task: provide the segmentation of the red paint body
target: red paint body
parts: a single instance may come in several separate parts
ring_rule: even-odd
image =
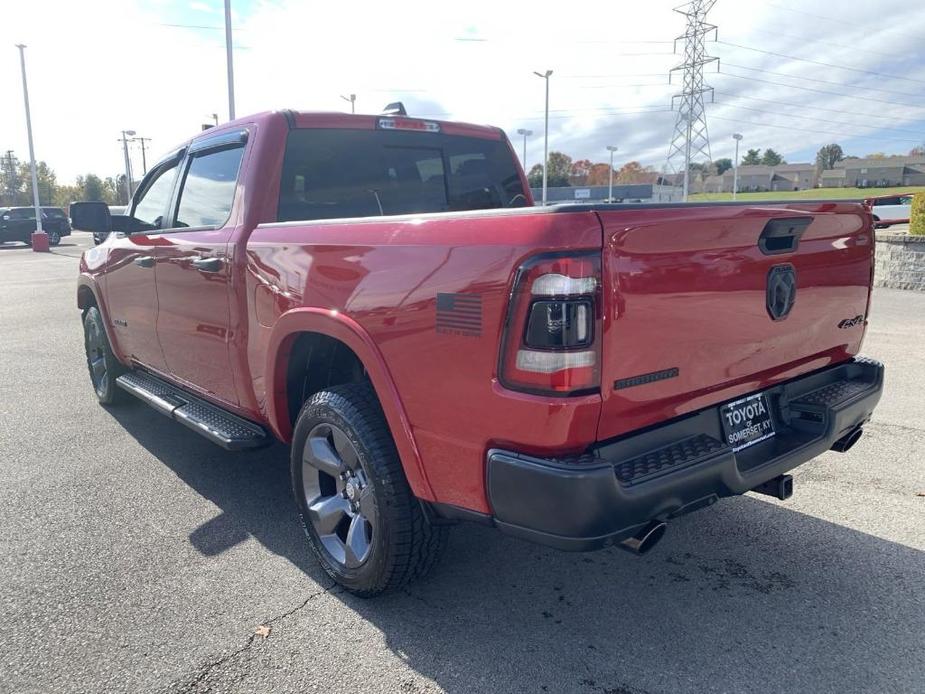
[[[343,341],[361,359],[381,401],[414,493],[425,499],[489,513],[485,490],[485,455],[490,447],[554,456],[581,452],[594,442],[624,434],[849,358],[859,351],[866,321],[846,330],[836,327],[841,318],[867,314],[873,253],[871,215],[867,208],[855,203],[802,203],[790,205],[614,206],[557,211],[532,208],[275,224],[285,140],[290,125],[283,114],[269,112],[222,127],[250,130],[230,221],[218,231],[180,231],[113,239],[85,254],[81,266],[81,306],[92,292],[104,315],[118,358],[156,372],[245,417],[267,425],[284,442],[292,435],[284,382],[289,351],[298,334],[313,330]],[[602,352],[600,392],[571,397],[529,395],[505,389],[498,381],[499,348],[514,274],[522,262],[541,252],[594,250],[602,254]],[[481,293],[483,328],[478,338],[435,331],[436,292]],[[800,290],[795,307],[785,321],[771,322],[764,307],[768,268],[783,261],[795,266]],[[770,217],[814,216],[795,254],[763,256],[755,242]],[[375,128],[375,117],[296,113],[294,127]],[[677,367],[679,377],[625,390],[613,390],[614,380]],[[225,271],[207,277],[183,260],[193,254],[225,257]],[[445,123],[443,133],[499,139],[504,136],[496,129]],[[155,254],[156,272],[134,269],[133,258]]]

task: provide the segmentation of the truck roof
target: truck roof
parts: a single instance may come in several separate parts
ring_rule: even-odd
[[[284,117],[292,128],[335,128],[372,130],[378,128],[380,119],[387,119],[412,122],[423,121],[437,124],[441,132],[451,135],[474,137],[495,140],[503,138],[503,131],[498,127],[451,121],[447,121],[410,115],[405,116],[387,115],[352,114],[337,112],[281,110],[263,112],[242,117],[204,131],[189,140],[193,141],[203,137],[208,137],[220,131]]]

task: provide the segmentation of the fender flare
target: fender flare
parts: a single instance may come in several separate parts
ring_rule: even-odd
[[[96,279],[92,276],[83,272],[78,276],[77,287],[77,307],[82,310],[89,308],[81,300],[81,293],[84,288],[92,294],[94,303],[99,310],[102,316],[104,329],[106,332],[107,338],[115,356],[123,365],[127,363],[116,339],[111,325],[109,319],[108,309],[103,298]]]
[[[267,348],[267,359],[265,372],[267,420],[275,435],[282,441],[291,442],[292,435],[286,390],[287,366],[291,350],[299,334],[309,332],[318,333],[342,342],[354,352],[364,366],[381,405],[394,440],[408,481],[416,497],[433,502],[435,497],[428,481],[420,453],[415,441],[412,428],[385,360],[372,338],[357,322],[337,311],[312,307],[291,309],[280,316],[272,329]]]

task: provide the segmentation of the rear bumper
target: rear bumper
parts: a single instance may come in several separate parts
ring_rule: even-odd
[[[560,549],[577,551],[596,549],[628,538],[654,519],[662,521],[711,505],[723,497],[741,494],[806,462],[828,450],[868,421],[882,393],[884,368],[880,362],[859,358],[764,390],[777,435],[736,453],[723,440],[718,405],[651,429],[597,445],[586,455],[570,460],[549,460],[497,449],[489,450],[487,470],[488,494],[495,524],[507,533]]]

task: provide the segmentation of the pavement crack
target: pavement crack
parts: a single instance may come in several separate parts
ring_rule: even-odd
[[[873,421],[867,425],[871,427],[882,427],[890,429],[898,429],[906,431],[910,431],[920,433],[925,433],[925,428],[915,427],[879,421]]]
[[[216,670],[221,668],[226,664],[234,660],[249,650],[260,637],[255,631],[249,635],[242,646],[231,652],[223,655],[199,667],[191,679],[176,682],[167,690],[171,692],[195,692],[201,683],[205,680]],[[334,581],[329,586],[311,594],[295,607],[260,623],[264,625],[271,625],[282,621],[303,609],[311,602],[321,596],[332,592],[337,585]]]

